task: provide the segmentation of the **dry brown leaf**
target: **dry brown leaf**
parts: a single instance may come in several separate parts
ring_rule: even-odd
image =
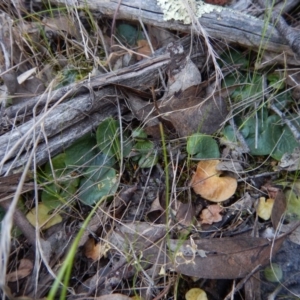
[[[202,210],[200,217],[202,225],[203,224],[213,224],[214,222],[218,222],[222,220],[222,215],[220,215],[220,213],[222,210],[222,209],[219,204],[218,206],[217,204],[215,205],[210,205],[206,208]]]
[[[225,119],[227,115],[227,105],[223,98],[219,96],[219,92],[211,93],[207,89],[210,81],[201,83],[201,74],[199,70],[191,60],[187,58],[182,47],[173,43],[168,46],[168,50],[171,58],[174,63],[171,63],[168,72],[168,88],[162,99],[157,100],[155,106],[153,103],[147,104],[140,99],[135,98],[128,102],[133,113],[137,118],[151,128],[152,135],[156,137],[155,130],[159,136],[158,125],[162,119],[165,126],[175,128],[180,137],[186,137],[196,132],[211,134],[218,130],[221,124]]]
[[[236,237],[213,239],[207,239],[193,240],[193,246],[190,241],[183,242],[179,240],[170,240],[169,243],[170,250],[174,251],[175,269],[177,272],[188,276],[194,276],[199,278],[216,279],[230,279],[243,278],[259,265],[266,265],[269,261],[271,247],[273,256],[277,252],[285,238],[281,237],[273,243],[266,238],[242,237],[236,236]],[[200,251],[205,252],[206,257],[199,255]]]
[[[137,52],[141,54],[142,55],[137,55],[137,60],[141,60],[147,56],[147,57],[151,55],[152,53],[151,49],[147,40],[138,40],[137,43],[138,47]]]
[[[193,176],[190,184],[193,188],[196,194],[200,195],[204,198],[211,201],[215,202],[219,202],[224,201],[231,197],[235,193],[237,186],[237,181],[235,178],[227,176],[221,176],[223,172],[215,170],[220,160],[210,160],[206,161],[200,161],[197,166],[197,169]]]
[[[191,226],[193,223],[195,215],[195,206],[190,202],[185,203],[179,202],[176,215],[176,219],[181,225],[185,225],[187,227]]]
[[[33,268],[33,262],[28,259],[21,259],[20,262],[19,266],[17,270],[7,274],[6,279],[7,281],[12,282],[19,280],[28,276],[31,272]]]
[[[165,202],[165,197],[164,199],[165,194],[163,193],[158,193],[157,197],[154,200],[151,205],[150,209],[147,213],[146,215],[148,220],[153,223],[158,224],[165,224],[165,218],[166,220],[165,212],[165,208],[163,207]]]
[[[91,259],[94,261],[96,261],[105,256],[107,252],[110,248],[108,244],[104,244],[100,242],[98,243],[97,244],[94,238],[89,238],[85,245],[84,246],[84,253],[86,257]]]

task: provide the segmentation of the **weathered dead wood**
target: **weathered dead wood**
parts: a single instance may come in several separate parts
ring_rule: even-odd
[[[62,98],[69,99],[75,96],[74,94],[86,93],[90,89],[98,89],[104,86],[107,86],[111,84],[121,84],[136,88],[144,86],[147,81],[148,84],[144,87],[146,88],[150,87],[153,81],[148,79],[157,78],[159,69],[168,67],[169,61],[169,54],[162,54],[147,60],[143,60],[138,63],[113,72],[93,77],[90,79],[74,83],[49,93],[40,96],[34,97],[25,103],[17,104],[6,109],[6,114],[10,119],[17,115],[21,115],[28,111],[30,112],[35,107],[42,107],[47,103],[48,105],[57,101]],[[82,107],[82,110],[86,110],[86,107]]]
[[[61,88],[50,93],[33,98],[24,104],[17,104],[6,109],[6,115],[12,119],[16,116],[22,116],[22,113],[32,113],[38,111],[38,106],[40,113],[38,116],[0,136],[0,174],[8,174],[21,168],[27,160],[30,152],[33,148],[34,143],[38,140],[35,157],[35,163],[39,165],[48,160],[49,158],[58,153],[95,127],[103,120],[108,117],[117,114],[116,99],[117,94],[113,84],[120,84],[133,88],[146,89],[155,85],[159,77],[159,70],[165,71],[171,61],[169,53],[165,53],[160,50],[155,56],[123,69],[98,76]],[[188,51],[190,46],[190,39],[185,39],[182,41]],[[202,60],[205,61],[204,55]]]
[[[211,37],[223,40],[229,43],[231,42],[257,50],[262,44],[264,49],[270,51],[278,53],[286,52],[286,54],[293,56],[292,50],[272,25],[267,26],[266,31],[264,21],[240,12],[228,9],[224,9],[219,13],[210,13],[202,16],[199,21]],[[95,12],[100,12],[112,18],[118,8],[117,18],[119,19],[140,21],[144,23],[173,30],[178,30],[184,32],[190,32],[192,27],[176,21],[165,21],[161,10],[155,0],[146,0],[142,1],[136,0],[122,0],[118,9],[119,0],[56,0],[51,2],[63,4],[70,7],[75,5],[79,8],[89,9]]]
[[[79,123],[74,120],[74,124],[71,126],[52,137],[47,138],[47,142],[41,140],[39,145],[35,149],[35,162],[38,166],[48,161],[50,157],[52,157],[60,153],[69,146],[82,136],[90,132],[98,126],[103,120],[109,116],[117,116],[118,112],[116,105],[112,103],[109,103],[107,100],[102,103],[102,107],[98,112],[85,115],[83,119]],[[2,166],[0,174],[8,174],[17,170],[21,170],[28,160],[28,156],[29,158],[31,152],[27,151],[23,153],[20,153],[13,159],[5,162]],[[121,113],[127,108],[123,105],[121,105]],[[28,148],[32,151],[32,146],[29,142]],[[73,100],[76,101],[82,96],[79,96]],[[50,123],[54,121],[54,119],[50,119]],[[16,140],[15,145],[20,141]],[[83,96],[84,98],[88,96]],[[28,127],[28,124],[25,125]]]
[[[258,1],[262,8],[273,11],[271,13],[271,18],[272,22],[285,41],[286,41],[297,56],[300,56],[300,38],[299,31],[296,29],[291,28],[286,22],[281,15],[282,11],[278,9],[274,9],[272,6],[268,5],[265,4],[265,1],[260,0]],[[300,2],[298,1],[294,1],[294,2],[298,3]]]

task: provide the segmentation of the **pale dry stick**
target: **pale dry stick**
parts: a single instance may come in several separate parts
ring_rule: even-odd
[[[97,33],[99,34],[101,41],[103,49],[105,53],[105,57],[107,62],[108,62],[108,66],[111,73],[112,71],[112,67],[110,62],[108,58],[109,58],[109,56],[108,52],[104,38],[103,32],[102,31],[99,25],[96,22]],[[105,71],[106,72],[108,71],[103,67],[101,63],[98,62],[98,60],[95,61],[97,61],[97,65],[104,69]]]
[[[157,258],[155,262],[155,264],[153,264],[152,268],[157,268],[158,262],[163,250],[162,249],[164,246],[164,253],[167,253],[166,248],[166,243],[163,241],[160,246],[159,249],[157,256]],[[146,300],[152,298],[149,298],[151,293],[151,291],[150,287],[148,287],[146,293]],[[156,273],[157,272],[153,271],[152,276],[152,278],[151,278],[153,282],[155,281],[155,277]],[[164,276],[164,280],[165,282],[165,278]],[[164,259],[166,256],[165,254]]]
[[[238,129],[234,121],[233,117],[231,118],[230,118],[229,122],[232,127],[237,138],[241,145],[242,154],[243,153],[249,153],[250,151],[250,150],[243,136]]]
[[[88,43],[89,37],[84,27],[83,26],[79,16],[77,7],[75,2],[74,0],[74,5],[71,7],[74,7],[75,14],[76,16],[80,31],[80,34],[82,39],[84,51],[86,59],[89,59],[88,51],[86,50],[90,47],[88,47]],[[66,6],[67,8],[68,10],[68,6]]]
[[[215,88],[216,88],[219,82],[223,77],[223,75],[218,63],[216,59],[218,56],[216,52],[214,50],[209,40],[209,36],[207,32],[201,24],[200,24],[199,20],[200,19],[195,17],[195,15],[188,4],[187,5],[186,0],[184,1],[185,5],[188,9],[189,12],[191,16],[192,24],[191,29],[192,31],[192,27],[194,27],[195,32],[202,35],[205,41],[206,46],[208,51],[207,64],[210,57],[212,59],[216,74],[216,78],[215,82],[216,84]]]
[[[288,118],[286,118],[285,113],[281,112],[273,103],[271,105],[270,103],[270,108],[281,118],[284,123],[288,126],[296,140],[299,142],[300,142],[300,132],[298,130]]]
[[[288,279],[284,282],[282,284],[280,283],[274,291],[270,294],[268,296],[267,300],[276,300],[276,297],[280,291],[284,288],[286,289],[286,287],[292,284],[295,284],[295,275],[292,275],[291,278]],[[299,299],[300,298],[300,294],[291,293]],[[296,278],[296,283],[300,284],[300,280],[299,279],[297,280]],[[289,290],[288,290],[289,292],[291,291]]]
[[[178,151],[177,150],[176,161],[175,167],[174,164],[172,151],[169,151],[170,155],[170,159],[172,167],[173,175],[173,177],[171,189],[171,198],[174,198],[175,200],[175,210],[177,211],[178,208],[177,197],[176,187],[177,188],[176,182],[176,178],[180,178],[180,174],[179,176],[176,176],[178,168],[179,162],[179,158],[180,152]]]
[[[146,37],[147,41],[153,55],[155,53],[154,48],[153,48],[151,40],[147,32],[143,22],[140,16],[139,17],[139,22],[141,26]],[[167,91],[167,87],[164,79],[163,76],[161,69],[158,69],[159,74],[161,82],[165,90],[166,91]],[[192,40],[191,41],[192,43]]]
[[[270,9],[272,23],[273,23],[275,27],[281,35],[287,42],[291,48],[298,57],[300,57],[300,42],[299,33],[298,29],[292,28],[288,25],[282,16],[281,17],[282,12],[277,9],[274,9],[274,5],[275,1],[274,0],[271,7],[269,7],[269,1],[262,0],[258,0],[258,2],[262,8],[266,9]],[[297,2],[299,3],[300,1],[295,1],[295,3]]]
[[[231,292],[223,299],[225,300],[234,299],[234,294],[240,290],[249,279],[254,274],[263,266],[260,265],[258,265],[245,277],[234,287],[233,288]]]
[[[116,18],[118,14],[122,1],[123,0],[119,0],[113,16],[112,24],[111,29],[111,37],[110,44],[111,48],[113,44],[113,33],[115,28]]]

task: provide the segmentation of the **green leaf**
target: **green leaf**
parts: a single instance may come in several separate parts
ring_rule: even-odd
[[[220,58],[222,59],[222,61],[229,65],[236,64],[240,65],[243,68],[247,68],[249,64],[249,60],[247,56],[244,56],[246,55],[242,53],[233,49],[231,49],[222,54]]]
[[[97,142],[98,146],[103,153],[108,155],[111,156],[120,156],[120,152],[121,146],[120,148],[119,132],[118,134],[119,127],[118,122],[112,118],[108,118],[105,120],[98,126],[96,134]]]
[[[249,147],[251,155],[267,155],[271,154],[272,157],[277,160],[280,160],[284,153],[292,153],[294,149],[298,146],[298,144],[289,128],[286,125],[282,126],[280,117],[276,115],[269,116],[268,118],[266,114],[260,114],[258,111],[258,117],[256,120],[253,116],[244,123],[242,133]],[[249,133],[246,137],[245,133],[245,127]],[[257,135],[256,132],[256,125],[257,127]]]
[[[294,103],[294,101],[291,94],[291,91],[284,91],[274,97],[275,101],[274,100],[274,105],[280,110],[286,109],[290,106],[289,105]]]
[[[223,86],[229,87],[236,84],[240,84],[242,85],[238,87],[234,89],[234,90],[231,94],[231,98],[236,102],[246,100],[252,97],[257,97],[261,95],[262,95],[263,86],[262,77],[263,76],[256,75],[255,78],[252,74],[248,74],[248,76],[242,75],[237,76],[233,74],[229,74],[231,75],[226,76],[224,80]]]
[[[61,176],[65,171],[66,166],[65,161],[66,156],[65,153],[62,153],[58,155],[51,159],[53,170],[55,174],[54,174],[53,174],[50,162],[47,162],[44,169],[45,175],[46,173],[49,177],[53,178],[54,176],[57,177]]]
[[[41,199],[42,203],[46,205],[48,207],[52,209],[53,209],[63,204],[67,203],[67,200],[73,197],[75,194],[77,190],[79,185],[80,179],[79,177],[74,178],[70,177],[73,178],[66,181],[62,180],[61,180],[57,183],[53,183],[45,186],[43,192],[42,190]]]
[[[290,220],[300,220],[300,198],[299,189],[295,189],[293,188],[285,191],[285,195],[287,200],[287,218]],[[300,183],[297,183],[297,187],[299,187],[300,185]]]
[[[109,157],[103,154],[98,154],[94,159],[89,165],[89,167],[84,171],[83,176],[92,180],[96,182],[100,180],[104,177],[107,170],[112,169],[116,162],[114,158],[115,157]]]
[[[257,120],[253,117],[248,120],[243,126],[248,127],[249,131],[249,135],[246,137],[246,141],[249,147],[250,151],[252,155],[269,155],[275,148],[276,143],[280,134],[280,128],[276,125],[277,121],[276,116],[271,116],[266,119],[262,119],[258,118]],[[257,134],[256,131],[256,125],[257,127]]]
[[[116,171],[113,169],[111,169],[107,171],[106,175],[103,179],[98,182],[95,182],[89,179],[85,178],[82,179],[79,196],[79,198],[84,204],[88,205],[92,205],[96,203],[101,200],[102,197],[115,193],[118,187],[116,175]]]
[[[141,128],[137,128],[133,130],[132,133],[132,137],[136,139],[146,139],[147,137],[147,135],[145,131]]]
[[[154,143],[148,140],[138,141],[134,146],[134,149],[143,154],[143,153],[147,153],[150,151],[148,150],[153,150],[154,148]]]
[[[270,266],[269,266],[264,269],[264,274],[266,279],[270,282],[278,282],[282,280],[283,276],[283,272],[281,266],[275,263],[272,263],[272,267]]]
[[[138,33],[136,28],[135,27],[128,24],[121,24],[117,26],[117,34],[120,39],[124,42],[128,43],[130,45],[134,45],[138,36]]]
[[[279,90],[283,89],[285,85],[284,82],[281,77],[279,73],[272,73],[267,75],[267,80],[268,80],[270,85],[271,85],[273,89],[278,90]]]
[[[152,155],[145,155],[141,156],[141,158],[139,160],[138,164],[140,168],[149,168],[155,165],[158,161],[158,156],[154,154],[150,154]]]
[[[216,142],[212,137],[197,133],[190,136],[187,141],[187,150],[188,154],[192,155],[198,158],[219,158],[220,156],[219,148],[217,143]]]
[[[115,162],[113,158],[110,158],[103,154],[97,156],[94,160],[89,168],[85,171],[84,176],[80,183],[79,199],[86,205],[92,205],[96,203],[103,197],[115,193],[118,187],[118,182],[117,177],[116,170],[112,167]]]
[[[54,174],[53,173],[49,162],[45,165],[44,170],[39,173],[39,179],[43,182],[47,183],[44,187],[41,195],[41,199],[42,203],[50,208],[55,208],[67,202],[67,200],[74,196],[75,193],[79,184],[79,178],[77,173],[72,174],[73,168],[66,166],[66,153],[62,153],[53,158],[52,162]]]
[[[111,156],[115,156],[119,160],[121,159],[121,155],[120,130],[118,122],[112,118],[107,118],[98,126],[96,134],[97,142],[99,149],[105,154]],[[128,156],[132,148],[132,144],[131,139],[129,139],[127,134],[123,132],[123,157]]]
[[[299,144],[295,138],[291,131],[287,125],[286,125],[281,129],[282,135],[278,136],[278,143],[273,153],[272,152],[272,157],[277,160],[280,161],[283,155],[287,153],[291,154],[292,152],[293,154],[294,149],[299,146]]]
[[[79,139],[73,144],[68,148],[66,149],[65,154],[65,164],[69,166],[80,166],[90,161],[96,156],[97,152],[95,148],[96,142],[95,138],[90,135],[92,134],[87,134]]]
[[[138,155],[132,159],[135,161],[138,160],[138,163],[139,167],[144,168],[149,168],[156,164],[158,160],[158,156],[157,155],[152,153],[153,152],[155,147],[153,142],[152,142],[148,140],[140,140],[142,141],[138,141],[134,146],[134,150],[140,155]]]

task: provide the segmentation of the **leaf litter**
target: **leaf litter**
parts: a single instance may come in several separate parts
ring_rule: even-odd
[[[82,46],[82,36],[93,32],[91,19],[83,14],[80,21],[63,14],[54,17],[41,13],[42,23],[25,21],[14,25],[10,10],[3,13],[0,40],[3,44],[1,66],[3,85],[7,90],[6,99],[14,105],[24,104],[30,95],[43,93],[49,82],[58,89],[80,81],[92,74],[121,70],[127,66],[137,66],[147,59],[151,62],[152,49],[164,54],[169,60],[168,68],[158,71],[155,85],[147,85],[147,81],[138,89],[129,83],[115,84],[113,91],[119,102],[110,101],[119,109],[119,118],[105,116],[88,135],[62,148],[61,152],[49,155],[47,165],[39,164],[35,196],[25,185],[15,214],[21,218],[16,223],[23,233],[14,233],[13,239],[20,242],[20,249],[12,243],[6,279],[7,287],[14,295],[40,298],[48,296],[54,286],[52,274],[56,275],[81,228],[85,228],[79,239],[69,286],[74,292],[68,294],[69,300],[78,295],[100,299],[157,299],[167,296],[173,297],[172,289],[181,288],[188,299],[193,292],[198,300],[203,289],[203,299],[218,299],[226,296],[231,286],[211,292],[209,286],[222,279],[239,280],[268,264],[278,251],[290,251],[286,247],[286,235],[294,230],[298,224],[299,192],[296,174],[299,168],[297,131],[299,127],[298,117],[292,96],[284,91],[284,78],[273,70],[260,78],[252,69],[247,69],[251,59],[246,51],[239,51],[245,62],[235,69],[243,75],[238,87],[233,88],[232,82],[237,77],[233,71],[221,81],[215,77],[212,62],[194,59],[189,49],[183,46],[186,39],[150,26],[146,31],[138,25],[117,23],[114,45],[109,45],[108,23],[101,24],[100,41],[91,34],[89,43]],[[40,268],[40,275],[33,274],[34,254],[28,243],[34,246],[37,235],[26,223],[25,213],[32,224],[40,226],[40,242],[49,249],[46,258],[47,268]],[[2,176],[1,199],[10,199],[17,190],[16,176]],[[239,62],[227,60],[235,54],[216,48],[221,65],[225,62],[229,65]],[[14,53],[11,67],[26,58],[19,68],[9,69],[5,61],[7,53]],[[263,272],[257,272],[251,277],[272,278],[274,271],[271,266]],[[92,62],[87,51],[93,44],[99,51]],[[299,245],[299,231],[295,230],[288,239]],[[199,39],[192,40],[193,49],[206,47]],[[86,228],[82,225],[95,205],[95,212]],[[285,82],[290,89],[296,86],[291,76]],[[270,106],[259,102],[263,92]],[[123,99],[126,104],[123,117],[120,109],[120,103]],[[286,273],[281,261],[276,271]],[[31,282],[37,282],[42,288],[37,291]],[[4,200],[1,205],[5,210],[10,205]],[[30,113],[23,120],[18,119],[17,124],[31,118]],[[13,34],[12,44],[4,37]],[[35,55],[41,66],[30,60]],[[166,144],[161,143],[162,134],[166,139]],[[245,143],[247,151],[239,151]],[[44,36],[39,34],[43,23]],[[182,10],[175,7],[175,15]],[[223,202],[221,206],[210,202]],[[283,217],[288,225],[282,225]]]

